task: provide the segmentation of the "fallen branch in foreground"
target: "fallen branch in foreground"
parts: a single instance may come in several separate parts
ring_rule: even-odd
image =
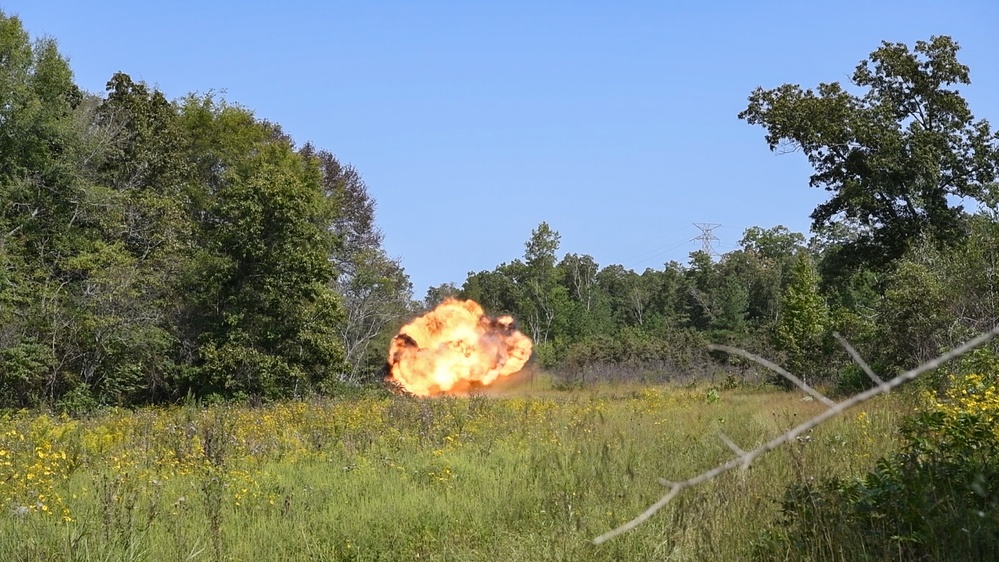
[[[999,336],[999,324],[992,329],[933,359],[888,381],[883,381],[873,373],[856,351],[842,338],[836,337],[846,348],[851,356],[872,380],[877,385],[840,403],[835,403],[799,379],[773,363],[740,349],[719,345],[709,345],[710,349],[739,355],[772,369],[826,405],[828,409],[757,448],[747,452],[742,450],[724,434],[719,434],[720,439],[738,455],[731,460],[684,481],[674,482],[661,479],[660,483],[670,488],[667,493],[638,516],[614,529],[593,539],[593,543],[598,545],[635,528],[648,519],[668,503],[684,489],[695,486],[737,467],[747,468],[756,458],[772,450],[845,411],[878,395],[885,393],[978,347]]]

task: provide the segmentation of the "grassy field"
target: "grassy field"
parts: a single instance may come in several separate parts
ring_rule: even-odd
[[[822,408],[798,394],[745,389],[721,390],[690,386],[507,393],[502,396],[432,399],[368,395],[340,401],[288,402],[257,408],[230,406],[153,408],[104,412],[81,421],[24,411],[0,417],[0,560],[392,560],[483,561],[506,560],[752,560],[754,547],[776,523],[783,491],[789,483],[834,475],[860,474],[894,446],[897,425],[906,408],[898,397],[885,397],[848,413],[742,471],[734,471],[682,495],[639,529],[596,547],[591,539],[635,516],[665,492],[657,479],[684,480],[733,456],[717,435],[720,430],[747,451],[802,421]]]

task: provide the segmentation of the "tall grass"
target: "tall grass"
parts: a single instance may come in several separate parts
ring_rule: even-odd
[[[658,478],[685,479],[733,455],[716,436],[720,430],[745,449],[760,444],[823,407],[793,393],[687,388],[620,389],[522,396],[423,399],[371,395],[348,401],[287,402],[259,408],[229,406],[156,408],[109,412],[79,421],[23,411],[0,419],[0,560],[489,560],[743,560],[776,523],[784,490],[790,484],[833,475],[856,476],[870,469],[877,457],[895,448],[895,429],[906,406],[895,396],[875,400],[853,414],[816,429],[814,433],[744,471],[728,474],[686,494],[636,531],[597,547],[590,539],[634,516],[663,493]]]

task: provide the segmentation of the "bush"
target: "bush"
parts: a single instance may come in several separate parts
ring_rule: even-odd
[[[942,395],[924,394],[925,407],[902,425],[903,448],[899,453],[880,459],[870,473],[855,480],[831,479],[796,483],[786,491],[782,505],[781,533],[768,537],[759,553],[764,558],[777,552],[792,552],[804,560],[999,560],[999,372],[994,361],[978,353],[963,363],[962,368],[948,376],[948,385]],[[986,374],[966,371],[970,367],[990,367]]]
[[[562,369],[572,372],[580,372],[592,367],[611,366],[634,372],[653,371],[662,371],[674,373],[685,373],[701,369],[714,363],[704,350],[706,342],[701,335],[689,330],[676,330],[653,334],[646,333],[636,328],[625,327],[613,336],[602,334],[594,335],[566,346],[564,361],[560,356],[559,363]]]
[[[55,363],[55,358],[50,347],[42,345],[30,340],[25,340],[11,347],[0,350],[0,407],[11,407],[15,408],[39,406],[43,398],[40,391],[44,388],[46,372],[50,371]]]
[[[872,380],[862,368],[855,364],[850,364],[843,367],[836,378],[835,390],[838,395],[851,396],[865,391],[871,388],[875,384]]]

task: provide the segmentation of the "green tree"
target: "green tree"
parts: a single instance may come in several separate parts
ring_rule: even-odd
[[[823,362],[821,358],[823,338],[828,326],[828,310],[823,298],[819,292],[819,278],[813,262],[805,252],[799,252],[790,272],[790,281],[782,295],[780,307],[780,315],[774,330],[774,338],[781,351],[786,355],[786,367],[798,376],[810,379],[820,373]]]
[[[621,265],[614,264],[602,268],[595,276],[597,286],[601,294],[606,295],[614,324],[612,328],[616,331],[625,326],[638,325],[632,301],[632,296],[640,296],[640,290],[636,291],[636,283],[637,274]],[[645,300],[639,299],[639,307],[644,309]]]
[[[538,345],[545,346],[551,336],[556,319],[564,320],[560,315],[568,301],[568,291],[558,283],[558,277],[556,267],[556,256],[560,241],[560,234],[551,228],[545,221],[532,231],[530,239],[525,243],[525,260],[522,267],[514,267],[515,278],[524,289],[524,298],[518,307],[521,318],[527,323],[528,331]]]
[[[708,253],[701,251],[695,251],[690,254],[689,264],[684,271],[688,289],[685,299],[684,308],[693,328],[706,331],[717,315],[711,295],[717,285],[718,275],[714,262]]]
[[[195,243],[195,213],[191,206],[190,156],[184,150],[178,107],[167,101],[161,92],[118,72],[107,83],[107,97],[94,104],[89,98],[81,117],[86,125],[77,166],[87,176],[87,204],[78,214],[90,228],[94,239],[64,268],[74,272],[80,281],[75,306],[77,311],[79,348],[98,347],[81,353],[81,386],[99,402],[124,403],[175,398],[181,390],[177,382],[184,346],[196,343],[183,341],[182,306],[188,298],[179,281],[190,267],[189,251]]]
[[[747,313],[747,319],[754,327],[770,331],[779,316],[779,306],[781,293],[790,281],[790,272],[798,254],[805,249],[805,238],[802,234],[791,231],[782,225],[771,228],[751,227],[746,230],[740,244],[742,248],[725,255],[725,267],[741,279],[747,290],[749,302]]]
[[[975,215],[969,219],[969,234],[964,244],[955,250],[945,254],[946,260],[944,278],[946,283],[945,294],[949,297],[945,300],[950,310],[950,316],[962,325],[966,334],[954,334],[958,339],[987,331],[999,323],[999,222],[993,212],[984,212]]]
[[[750,290],[753,279],[754,260],[752,255],[739,251],[724,254],[716,264],[706,252],[698,251],[690,254],[690,265],[684,271],[686,293],[683,297],[683,310],[693,328],[727,341],[741,340],[748,334],[750,306],[753,299]]]
[[[106,98],[81,94],[53,39],[32,41],[17,19],[0,13],[0,406],[120,404],[178,398],[187,392],[276,397],[327,389],[336,378],[353,378],[373,334],[411,311],[409,280],[397,262],[385,255],[373,215],[374,205],[356,171],[308,145],[299,150],[278,126],[256,119],[250,111],[205,94],[170,103],[159,91],[118,72],[108,81]]]
[[[740,241],[740,245],[745,251],[750,252],[766,262],[776,264],[787,261],[804,247],[805,239],[804,235],[791,231],[782,225],[766,229],[754,226],[747,229]]]
[[[975,121],[966,101],[953,85],[970,84],[969,69],[957,61],[958,44],[947,36],[937,36],[928,41],[918,41],[912,51],[904,44],[886,42],[856,67],[851,82],[865,91],[861,96],[847,91],[837,82],[820,84],[814,91],[791,83],[769,90],[758,88],[750,95],[748,106],[738,117],[767,130],[766,140],[772,150],[804,152],[815,171],[809,184],[829,190],[833,196],[811,213],[815,230],[836,222],[848,225],[855,234],[836,254],[841,268],[849,269],[861,264],[881,267],[901,257],[910,245],[925,235],[936,242],[950,244],[962,238],[962,206],[950,204],[953,197],[981,199],[987,186],[996,180],[999,163],[999,139],[985,120]]]
[[[874,340],[875,360],[887,369],[899,371],[913,367],[938,355],[941,349],[949,344],[948,331],[954,320],[948,310],[948,303],[952,297],[945,289],[942,262],[938,252],[933,247],[917,247],[912,250],[886,279],[884,293],[877,306],[875,321],[877,332]]]
[[[385,361],[384,352],[403,319],[413,311],[412,286],[400,263],[388,256],[382,246],[383,236],[375,222],[375,203],[359,173],[352,167],[341,164],[332,153],[307,145],[300,151],[305,157],[315,159],[320,168],[324,195],[335,210],[329,229],[336,239],[330,257],[334,267],[334,276],[331,286],[341,300],[343,313],[337,322],[336,331],[344,351],[345,368],[339,375],[340,381],[353,383],[365,378],[369,378],[381,368]]]
[[[452,282],[447,282],[436,286],[432,286],[428,288],[427,292],[422,304],[423,309],[427,310],[431,310],[448,298],[459,298],[462,292],[461,288],[457,286]]]
[[[683,308],[684,300],[690,289],[682,267],[678,262],[672,261],[665,264],[662,270],[647,269],[642,275],[650,286],[651,298],[649,304],[649,320],[646,324],[646,329],[651,331],[658,330],[666,333],[685,328],[689,324],[689,320]]]
[[[200,247],[190,282],[197,297],[192,304],[193,327],[200,335],[201,377],[191,381],[197,389],[222,393],[279,397],[318,389],[340,370],[343,350],[333,334],[340,301],[330,287],[334,272],[329,260],[336,241],[329,228],[336,210],[323,191],[322,173],[317,162],[294,151],[290,141],[272,124],[256,121],[248,111],[206,98],[188,98],[182,109],[182,118],[196,156],[195,173],[201,187]]]
[[[594,302],[596,283],[595,277],[600,268],[591,256],[571,253],[565,255],[558,265],[558,269],[562,276],[560,283],[569,289],[570,294],[573,299],[581,304],[585,311],[589,312],[594,306]]]
[[[486,312],[493,315],[502,314],[511,314],[521,320],[519,305],[524,301],[524,288],[517,283],[517,276],[523,265],[518,259],[512,264],[501,264],[491,271],[470,272],[462,286],[461,297],[475,301],[482,305]]]
[[[73,281],[58,265],[86,244],[85,230],[80,221],[74,221],[86,205],[83,179],[75,166],[81,141],[77,110],[84,97],[73,82],[71,70],[52,39],[31,40],[18,18],[0,13],[0,265],[3,269],[0,291],[0,355],[3,365],[0,369],[0,404],[31,406],[60,394],[66,385],[64,373],[68,371],[64,349],[74,323],[69,308]]]
[[[716,288],[713,296],[717,313],[711,325],[712,329],[730,337],[743,335],[747,329],[747,320],[750,302],[749,291],[745,285],[744,280],[734,275],[725,275],[720,285]]]

